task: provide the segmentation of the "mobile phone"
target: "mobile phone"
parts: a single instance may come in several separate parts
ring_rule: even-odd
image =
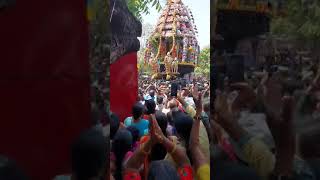
[[[173,97],[177,97],[177,94],[179,86],[176,82],[173,82],[171,85],[171,96]]]

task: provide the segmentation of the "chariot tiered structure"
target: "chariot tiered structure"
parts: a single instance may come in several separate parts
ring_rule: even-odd
[[[152,34],[149,38],[144,56],[144,61],[152,67],[153,78],[162,78],[164,77],[168,80],[193,72],[196,65],[197,65],[200,48],[197,39],[197,29],[195,25],[193,16],[189,8],[180,0],[168,0]]]

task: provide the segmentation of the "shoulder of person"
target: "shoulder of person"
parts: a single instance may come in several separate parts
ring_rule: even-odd
[[[127,125],[132,123],[132,119],[134,119],[132,117],[128,117],[124,120],[124,124]]]
[[[143,117],[142,121],[147,124],[149,124],[149,120],[144,118]]]

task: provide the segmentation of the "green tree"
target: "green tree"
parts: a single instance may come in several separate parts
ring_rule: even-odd
[[[211,76],[210,75],[210,47],[205,47],[207,48],[202,49],[199,55],[198,65],[195,69],[195,74],[200,75],[207,77]]]
[[[128,7],[131,12],[141,21],[142,21],[142,15],[145,14],[147,15],[150,14],[150,8],[156,8],[156,10],[160,11],[162,8],[161,4],[161,0],[127,0]]]
[[[277,17],[272,20],[271,27],[271,31],[272,35],[284,37],[289,39],[298,40],[311,48],[319,46],[320,38],[320,2],[312,0],[311,1],[293,0],[289,0],[287,6],[287,17]]]

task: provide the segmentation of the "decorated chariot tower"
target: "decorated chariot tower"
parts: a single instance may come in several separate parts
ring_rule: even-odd
[[[197,29],[195,25],[193,16],[189,8],[180,0],[168,0],[152,34],[148,40],[144,56],[144,62],[152,67],[153,78],[161,78],[165,76],[167,80],[193,72],[198,62],[198,57],[200,49],[197,39]]]

